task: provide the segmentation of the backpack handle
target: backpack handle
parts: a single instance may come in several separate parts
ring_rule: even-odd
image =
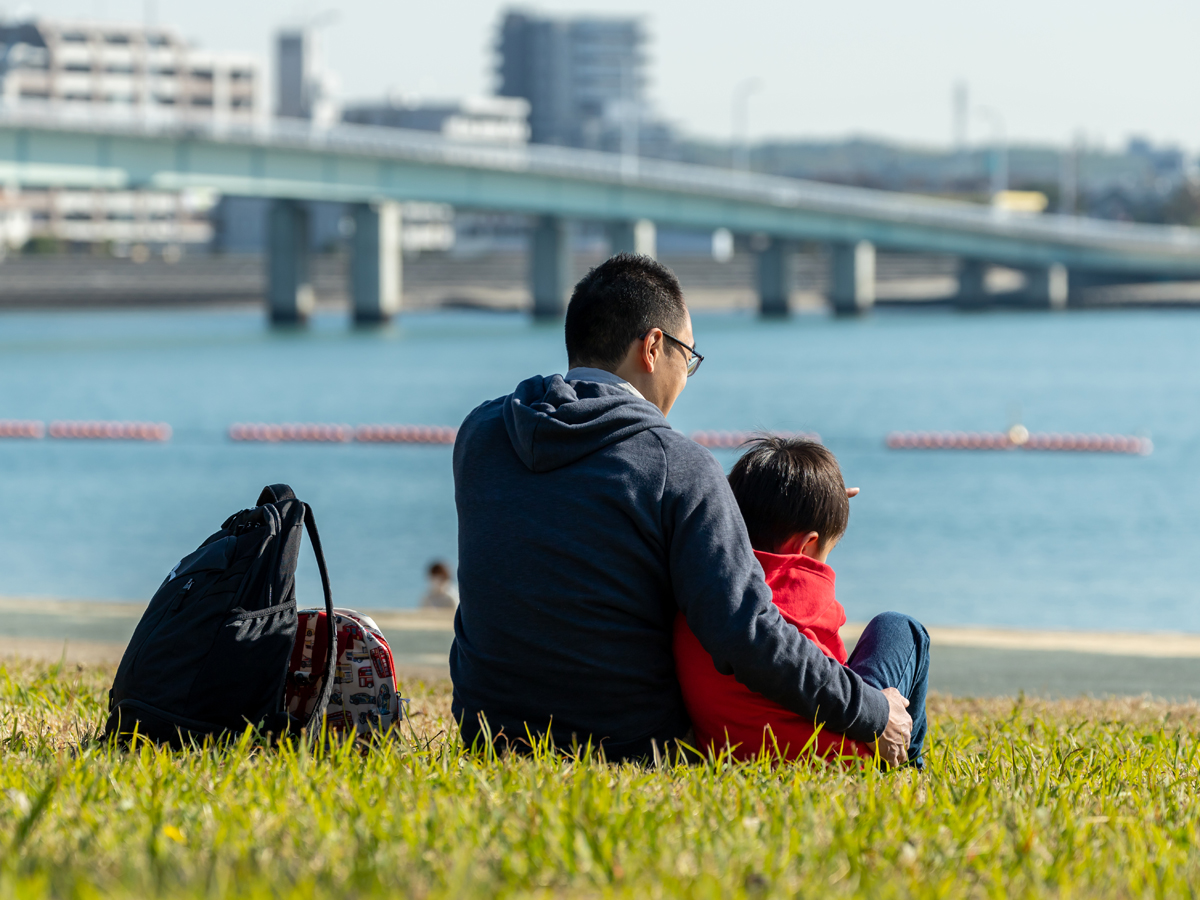
[[[264,487],[255,506],[260,506],[271,503],[279,503],[296,499],[294,492],[289,485],[280,483]]]
[[[311,507],[307,503],[302,503],[305,526],[314,550],[323,588],[327,619],[328,652],[326,670],[321,695],[311,713],[300,728],[309,729],[324,712],[331,696],[337,661],[337,638],[331,589],[319,535]],[[282,487],[291,495],[291,489],[283,485],[264,489],[264,494],[275,487]]]

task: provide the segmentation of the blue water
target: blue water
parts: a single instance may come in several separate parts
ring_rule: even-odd
[[[903,609],[935,624],[1200,631],[1200,478],[1200,317],[1191,312],[1120,312],[1054,314],[879,313],[858,322],[806,315],[781,324],[734,313],[696,316],[695,333],[706,362],[672,411],[671,422],[679,430],[772,428],[817,431],[840,458],[848,482],[864,489],[852,506],[849,532],[830,558],[849,617],[860,621],[885,608]],[[455,559],[456,535],[449,447],[233,444],[225,429],[239,420],[455,424],[479,402],[507,392],[527,374],[563,371],[561,327],[534,324],[523,316],[461,313],[411,315],[384,331],[354,331],[340,317],[320,318],[306,332],[272,333],[255,312],[137,312],[9,314],[0,317],[0,418],[153,420],[171,423],[175,438],[167,444],[0,440],[0,595],[147,600],[174,562],[271,482],[288,481],[317,511],[338,604],[363,607],[415,606],[430,559]],[[1001,430],[1017,413],[1031,430],[1145,433],[1156,443],[1153,456],[888,451],[882,441],[888,430]],[[306,556],[301,572],[302,601],[318,599],[313,566]]]

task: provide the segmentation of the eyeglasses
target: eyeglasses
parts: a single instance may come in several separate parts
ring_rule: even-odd
[[[703,361],[704,357],[697,352],[694,346],[690,346],[662,330],[663,336],[671,340],[688,351],[691,355],[687,363],[687,377],[691,377],[699,369],[700,365]],[[649,332],[647,332],[638,339],[643,340]]]

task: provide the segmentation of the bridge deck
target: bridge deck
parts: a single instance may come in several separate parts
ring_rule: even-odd
[[[12,185],[98,188],[211,188],[238,195],[354,202],[388,199],[436,201],[461,207],[601,220],[649,219],[660,224],[821,241],[869,241],[884,249],[948,254],[1025,268],[1059,263],[1076,270],[1143,274],[1155,277],[1200,277],[1200,230],[1109,222],[1071,217],[1006,213],[982,206],[931,198],[556,147],[488,147],[455,142],[434,134],[349,125],[322,130],[303,122],[276,120],[245,128],[196,125],[109,114],[67,115],[61,111],[19,108],[0,112],[0,179]]]

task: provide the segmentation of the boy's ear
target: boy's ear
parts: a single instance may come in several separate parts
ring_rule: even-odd
[[[777,551],[781,555],[801,555],[815,558],[819,551],[820,543],[820,536],[816,531],[804,533],[797,533],[788,538]]]

